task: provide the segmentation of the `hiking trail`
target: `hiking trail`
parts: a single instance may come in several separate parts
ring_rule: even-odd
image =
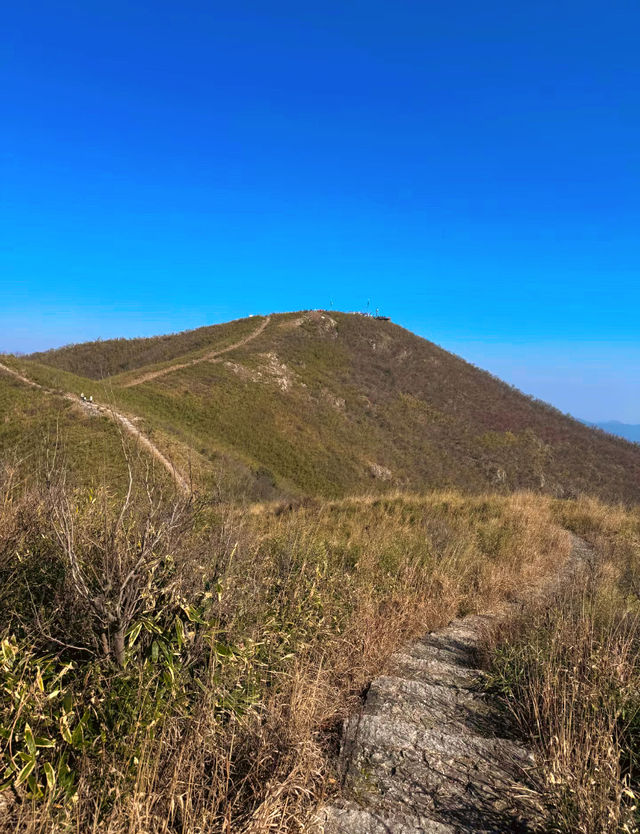
[[[20,372],[0,362],[0,371],[4,371],[28,386],[41,390],[48,394],[61,396],[75,403],[89,413],[106,416],[121,426],[130,435],[169,472],[181,492],[187,495],[191,493],[191,487],[186,478],[147,436],[142,433],[128,417],[113,408],[87,401],[74,394],[55,391],[31,380]],[[245,345],[260,335],[270,322],[271,316],[266,316],[256,330],[240,340],[224,348],[212,351],[199,358],[144,374],[123,385],[124,388],[135,386],[177,370],[197,364],[201,362],[214,360],[219,356]]]
[[[346,720],[340,757],[343,793],[320,811],[316,830],[331,834],[464,834],[496,832],[542,832],[542,801],[537,789],[534,757],[522,743],[505,736],[504,721],[480,684],[484,673],[478,668],[478,648],[485,628],[509,615],[534,597],[541,597],[575,574],[578,565],[594,554],[589,544],[572,535],[572,553],[562,571],[544,588],[526,590],[530,599],[513,602],[490,614],[465,616],[411,644],[391,658],[388,674],[376,678],[371,684],[360,712]]]
[[[191,488],[187,480],[153,442],[140,431],[128,417],[112,408],[88,401],[72,393],[57,392],[31,380],[18,371],[0,362],[0,371],[7,373],[30,387],[38,389],[50,395],[59,396],[78,405],[89,414],[105,416],[122,426],[124,430],[138,441],[142,447],[168,471],[180,491],[186,495],[190,494]]]

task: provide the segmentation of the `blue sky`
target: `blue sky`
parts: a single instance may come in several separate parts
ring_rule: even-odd
[[[5,13],[2,94],[0,241],[0,351],[25,351],[93,338],[168,332],[254,313],[314,307],[364,308],[369,300],[397,321],[561,408],[585,418],[640,422],[640,235],[640,7],[634,2],[423,2],[200,2],[66,2],[13,4]]]

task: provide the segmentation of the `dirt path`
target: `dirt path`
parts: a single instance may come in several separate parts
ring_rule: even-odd
[[[122,426],[125,431],[131,436],[169,472],[179,490],[187,495],[192,491],[186,479],[152,441],[141,432],[128,417],[112,408],[95,403],[90,403],[74,394],[68,393],[61,394],[32,381],[19,372],[0,362],[0,370],[12,376],[28,386],[41,390],[47,394],[61,396],[79,406],[88,414],[105,416]]]
[[[23,375],[17,371],[7,366],[0,362],[0,371],[3,371],[16,378],[23,383],[33,388],[45,390],[42,386],[34,382]]]
[[[121,386],[125,388],[132,387],[165,375],[174,371],[195,365],[199,363],[212,360],[219,356],[238,348],[248,343],[257,337],[264,331],[270,320],[270,316],[267,316],[257,329],[243,339],[233,344],[221,349],[210,352],[202,356],[184,363],[172,365],[168,367],[154,371],[148,372]]]
[[[185,477],[180,473],[166,456],[159,450],[157,446],[136,427],[129,418],[118,412],[110,408],[95,404],[87,404],[101,414],[109,417],[120,424],[124,429],[128,433],[169,472],[181,492],[186,495],[190,494],[191,488]],[[68,398],[81,402],[83,406],[88,405],[72,395],[67,395]]]
[[[536,789],[534,756],[521,744],[504,736],[504,723],[479,684],[483,676],[477,662],[477,649],[485,627],[524,603],[515,603],[496,614],[464,617],[414,643],[392,658],[389,674],[373,680],[360,713],[346,723],[341,755],[343,778],[343,797],[322,810],[318,829],[328,834],[471,834],[475,832],[533,832],[542,831],[542,802]],[[588,545],[574,536],[572,556],[563,571],[547,587],[546,592],[577,570],[577,565],[593,553]]]

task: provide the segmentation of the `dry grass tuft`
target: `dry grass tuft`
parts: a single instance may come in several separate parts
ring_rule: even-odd
[[[552,830],[593,834],[638,830],[637,810],[640,743],[640,608],[636,582],[640,561],[640,516],[622,508],[612,508],[590,499],[557,503],[553,509],[563,523],[598,546],[595,557],[582,567],[582,575],[539,608],[509,622],[493,635],[489,645],[490,680],[523,732],[533,740],[542,764]]]

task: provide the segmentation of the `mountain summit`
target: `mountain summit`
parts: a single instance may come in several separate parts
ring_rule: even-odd
[[[25,375],[60,391],[91,392],[99,401],[110,402],[192,470],[203,485],[224,480],[228,488],[261,497],[308,494],[335,497],[366,491],[384,492],[398,488],[413,490],[453,487],[468,491],[529,489],[564,497],[588,492],[614,500],[640,499],[640,448],[593,429],[528,396],[452,354],[389,321],[363,315],[321,311],[304,311],[245,319],[173,335],[144,339],[121,339],[78,344],[12,361]]]

